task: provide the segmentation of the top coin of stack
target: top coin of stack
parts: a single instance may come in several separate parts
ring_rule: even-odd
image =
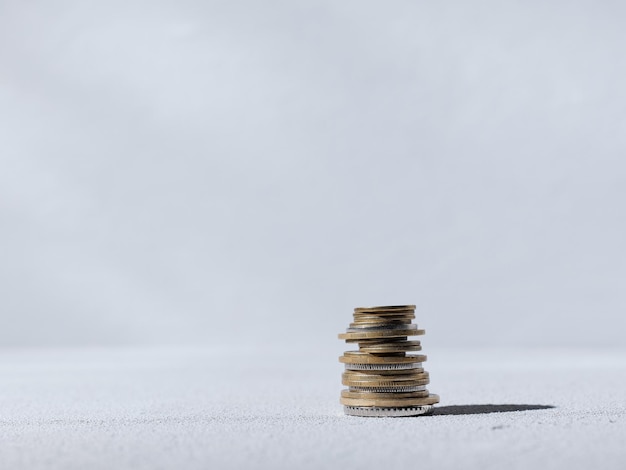
[[[346,370],[342,377],[342,383],[349,387],[342,391],[340,400],[347,415],[384,417],[391,416],[414,416],[432,413],[434,404],[439,402],[439,396],[429,393],[425,386],[429,383],[429,375],[422,366],[427,359],[425,355],[408,353],[422,350],[420,341],[407,338],[422,335],[426,333],[411,322],[415,317],[415,305],[397,306],[359,307],[354,309],[354,321],[345,332],[338,337],[349,343],[358,343],[359,351],[347,351],[339,359],[345,366]]]

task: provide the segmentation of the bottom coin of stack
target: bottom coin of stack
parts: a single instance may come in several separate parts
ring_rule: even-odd
[[[386,417],[427,415],[433,413],[433,405],[439,402],[439,396],[429,393],[426,387],[429,383],[429,374],[424,370],[423,365],[427,358],[421,354],[411,354],[422,349],[420,341],[408,339],[425,333],[411,322],[415,317],[415,305],[399,306],[361,307],[354,309],[354,321],[345,332],[338,337],[349,343],[358,343],[359,351],[347,351],[340,358],[346,369],[342,377],[342,383],[349,388],[342,390],[340,402],[344,405],[345,413],[352,416]]]

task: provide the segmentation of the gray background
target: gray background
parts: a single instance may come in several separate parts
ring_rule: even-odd
[[[348,324],[354,305],[417,303],[419,323],[427,328],[429,345],[488,346],[615,346],[623,344],[626,268],[624,202],[626,198],[626,53],[625,9],[620,2],[240,1],[44,1],[0,0],[0,346],[213,343],[284,344],[286,334],[307,345],[338,343],[335,335]]]

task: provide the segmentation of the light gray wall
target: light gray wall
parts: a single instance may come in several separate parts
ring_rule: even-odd
[[[251,341],[279,344],[287,333],[309,343],[332,341],[347,324],[354,305],[418,303],[418,321],[429,330],[431,345],[623,345],[626,297],[626,95],[626,11],[620,2],[314,1],[39,1],[2,0],[0,10],[0,346]]]

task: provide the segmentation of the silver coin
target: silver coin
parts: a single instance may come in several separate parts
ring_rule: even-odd
[[[355,386],[350,386],[349,389],[350,391],[363,392],[396,393],[418,392],[427,390],[425,385],[414,385],[416,386],[395,387],[391,388],[379,387]]]
[[[345,364],[347,370],[396,370],[417,369],[422,368],[422,363],[408,363],[376,364],[353,364]]]
[[[364,417],[403,417],[425,415],[433,414],[434,408],[432,405],[426,405],[424,406],[418,406],[402,408],[390,408],[368,407],[362,407],[344,406],[344,411],[346,415]]]

